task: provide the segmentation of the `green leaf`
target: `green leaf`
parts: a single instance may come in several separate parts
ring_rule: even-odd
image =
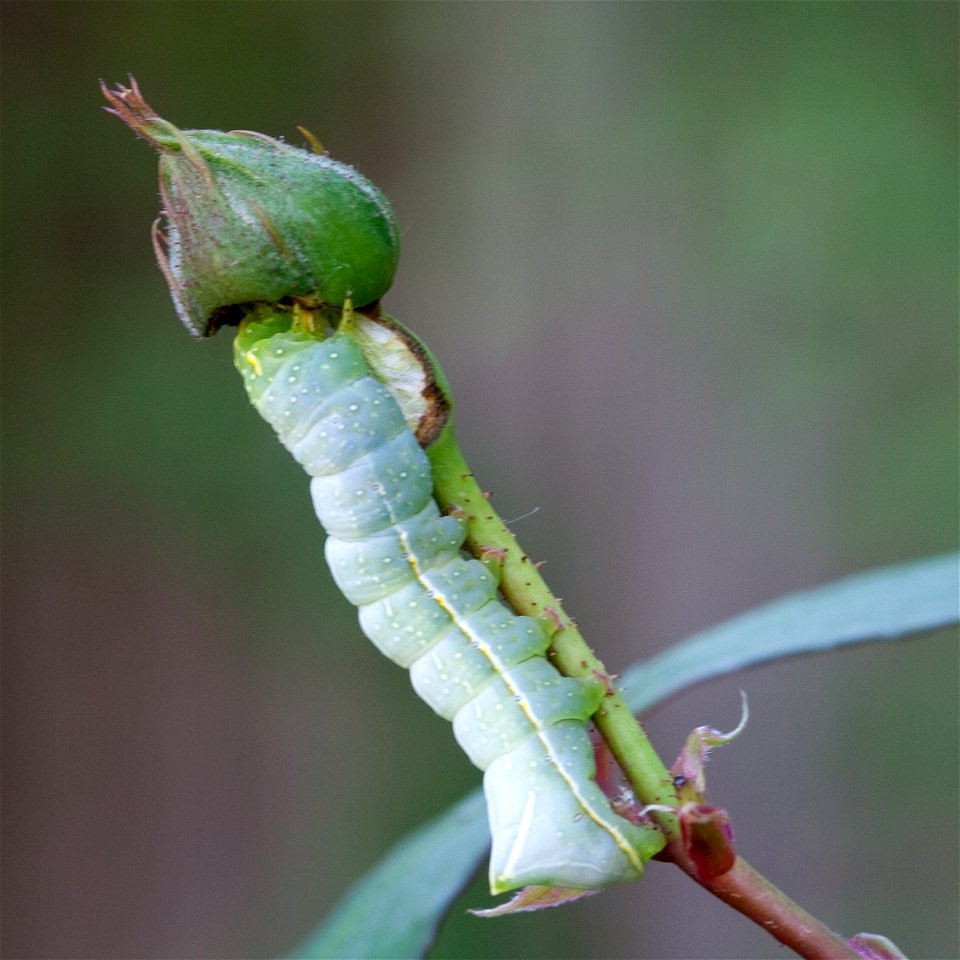
[[[626,670],[621,679],[625,700],[635,713],[644,713],[676,693],[701,682],[784,657],[819,652],[852,644],[902,639],[955,623],[960,619],[960,554],[951,554],[859,574],[828,585],[787,596],[705,630]]]
[[[489,835],[482,792],[477,789],[439,816],[403,839],[369,872],[348,891],[327,921],[289,956],[295,958],[413,958],[425,956],[452,902],[469,880],[489,845]]]
[[[787,596],[700,633],[627,670],[622,677],[627,702],[635,712],[645,712],[686,687],[745,668],[789,656],[818,652],[855,643],[904,639],[960,621],[960,553],[859,574],[819,588]],[[372,871],[348,892],[329,920],[291,956],[298,958],[349,957],[353,958],[424,957],[448,908],[476,868],[489,842],[482,791],[476,790],[446,812],[398,843]]]

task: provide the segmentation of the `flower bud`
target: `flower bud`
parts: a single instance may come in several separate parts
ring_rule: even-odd
[[[312,305],[341,305],[349,297],[359,307],[376,302],[391,285],[399,254],[398,232],[390,206],[378,189],[358,172],[324,154],[311,153],[258,133],[235,131],[181,130],[154,114],[131,77],[129,89],[120,85],[113,91],[100,84],[112,111],[160,153],[160,187],[166,226],[154,225],[154,248],[182,322],[197,336],[211,336],[219,326],[237,323],[251,303],[274,303],[293,298]]]
[[[695,868],[699,879],[706,881],[713,880],[732,869],[736,860],[733,829],[728,815],[725,810],[703,804],[687,803],[680,809],[680,817],[683,845]]]

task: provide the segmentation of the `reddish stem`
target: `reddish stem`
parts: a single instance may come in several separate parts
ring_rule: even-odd
[[[730,870],[718,877],[707,879],[700,878],[693,863],[683,850],[681,844],[674,842],[657,859],[672,860],[694,880],[721,900],[757,924],[780,942],[807,960],[862,960],[862,956],[843,939],[793,901],[753,869],[746,861],[738,857]]]

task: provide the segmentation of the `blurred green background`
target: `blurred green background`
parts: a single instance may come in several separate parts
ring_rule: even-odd
[[[327,576],[304,477],[246,403],[224,337],[198,345],[180,329],[149,246],[149,226],[158,208],[154,156],[101,110],[96,80],[137,76],[148,102],[179,126],[253,129],[298,140],[298,122],[373,179],[394,202],[405,249],[387,307],[426,339],[444,363],[459,401],[463,445],[498,507],[517,532],[613,670],[751,605],[864,568],[942,551],[957,545],[957,5],[947,3],[511,4],[5,2],[3,6],[4,366],[4,956],[30,958],[263,958],[292,947],[388,845],[480,781],[449,732],[409,691],[407,677],[365,642]],[[825,922],[847,933],[882,931],[914,958],[957,957],[957,637],[943,634],[923,642],[793,662],[689,692],[649,719],[649,732],[668,760],[695,724],[734,725],[742,686],[751,698],[751,727],[709,767],[712,800],[731,810],[742,854]],[[671,868],[653,863],[644,882],[547,914],[483,922],[462,911],[489,902],[481,883],[466,895],[436,951],[441,957],[772,957],[782,950]]]

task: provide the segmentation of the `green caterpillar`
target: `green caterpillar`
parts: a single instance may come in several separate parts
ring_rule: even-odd
[[[641,873],[650,832],[617,816],[594,779],[594,758],[586,723],[604,697],[602,684],[562,677],[544,656],[551,640],[538,621],[514,614],[497,599],[497,581],[482,562],[462,556],[465,524],[453,516],[442,516],[433,498],[431,466],[389,390],[372,376],[350,327],[358,321],[350,316],[326,339],[291,322],[289,313],[272,312],[242,324],[234,355],[252,403],[311,477],[311,492],[318,517],[327,532],[326,555],[333,577],[348,600],[358,606],[362,631],[390,659],[409,670],[415,691],[440,715],[453,722],[455,738],[474,763],[482,769],[493,843],[490,867],[490,888],[495,893],[530,884],[592,888],[633,879]]]
[[[398,341],[397,326],[372,306],[354,314],[349,294],[376,300],[389,285],[396,262],[396,231],[385,199],[356,172],[258,135],[181,131],[155,117],[134,86],[107,93],[115,113],[160,148],[167,236],[157,240],[158,254],[182,317],[194,334],[207,335],[226,322],[240,325],[233,353],[251,401],[308,474],[315,511],[327,534],[326,555],[335,583],[358,609],[361,630],[387,657],[409,670],[414,690],[439,714],[452,722],[456,739],[483,774],[492,842],[489,885],[495,894],[528,884],[589,889],[635,879],[663,842],[662,834],[619,817],[595,780],[595,763],[587,723],[604,696],[603,684],[561,676],[546,657],[551,638],[539,621],[518,615],[499,599],[497,580],[484,563],[464,556],[465,522],[441,512],[433,496],[434,479],[419,431],[425,392],[405,389],[410,371],[389,370],[377,342]],[[238,270],[225,270],[226,239],[236,241]],[[298,207],[288,199],[293,184],[310,199]],[[265,185],[266,173],[278,180],[279,197]],[[318,226],[329,231],[324,241],[313,235]]]

